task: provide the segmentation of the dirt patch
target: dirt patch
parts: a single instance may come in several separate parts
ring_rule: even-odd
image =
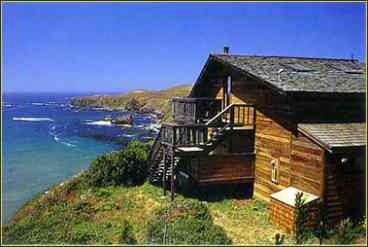
[[[253,199],[235,199],[233,203],[237,206],[253,205],[255,204],[255,200]]]
[[[67,194],[66,198],[67,202],[71,203],[75,203],[78,199],[79,201],[79,194],[75,191],[71,191]]]

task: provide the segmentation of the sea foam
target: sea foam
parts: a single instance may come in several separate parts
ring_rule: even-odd
[[[31,121],[35,122],[44,121],[48,121],[53,122],[54,120],[50,118],[40,118],[24,117],[13,117],[13,120],[16,121]]]
[[[35,102],[30,104],[38,106],[44,106],[48,104],[45,103]]]
[[[104,121],[100,120],[102,121],[96,121],[88,122],[85,124],[90,125],[106,126],[112,126],[112,123],[109,121]]]

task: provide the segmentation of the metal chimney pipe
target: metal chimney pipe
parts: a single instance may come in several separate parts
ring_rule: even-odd
[[[224,54],[229,54],[229,49],[231,49],[227,46],[224,46],[223,51]]]

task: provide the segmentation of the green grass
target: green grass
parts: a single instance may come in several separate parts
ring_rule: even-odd
[[[169,203],[170,193],[164,198],[162,189],[146,182],[142,185],[132,187],[112,186],[104,188],[91,188],[84,181],[83,174],[66,182],[62,186],[58,185],[52,186],[47,193],[40,193],[18,210],[11,222],[3,227],[3,243],[8,244],[117,244],[126,242],[126,234],[134,242],[145,245],[147,233],[147,223],[157,209]],[[214,224],[223,228],[227,236],[231,239],[233,244],[275,244],[274,238],[276,233],[286,234],[284,244],[293,243],[294,239],[269,221],[266,203],[257,199],[239,199],[219,198],[215,200],[206,201]],[[199,201],[194,198],[187,198],[177,193],[175,201],[179,203],[183,201]],[[334,244],[337,239],[333,236],[324,243]],[[360,236],[355,242],[360,244],[365,242],[364,236]],[[316,238],[311,237],[307,243],[319,243]]]

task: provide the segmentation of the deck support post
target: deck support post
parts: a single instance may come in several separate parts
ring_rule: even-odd
[[[175,194],[174,181],[175,176],[174,171],[175,155],[175,149],[176,148],[172,147],[171,160],[171,201],[174,201]]]
[[[231,107],[230,112],[230,128],[231,132],[230,141],[230,145],[229,152],[232,153],[233,147],[233,140],[232,142],[233,137],[234,121],[235,113],[234,115],[235,111],[234,113],[234,107],[235,106]]]
[[[166,178],[167,168],[166,153],[166,148],[164,148],[163,151],[163,157],[164,167],[163,172],[162,181],[163,193],[165,197],[166,195]]]

